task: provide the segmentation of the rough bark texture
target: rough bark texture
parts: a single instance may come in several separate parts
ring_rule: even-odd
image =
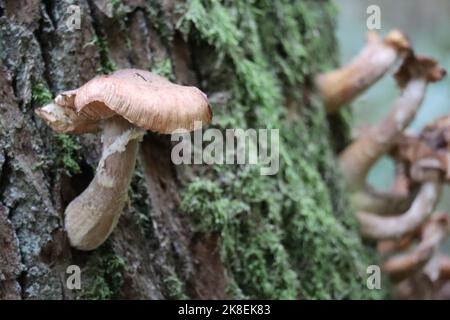
[[[336,168],[334,148],[341,148],[346,134],[345,117],[337,115],[327,119],[317,98],[311,90],[312,75],[335,65],[334,8],[328,1],[306,0],[289,1],[137,0],[110,1],[94,0],[0,0],[0,298],[49,299],[98,299],[121,298],[134,299],[219,298],[358,298],[377,297],[380,293],[366,289],[365,268],[373,262],[360,241]],[[272,177],[259,176],[259,170],[246,166],[175,166],[170,162],[171,138],[148,133],[141,145],[138,167],[130,189],[130,202],[107,244],[92,252],[80,252],[70,248],[63,229],[63,215],[66,205],[90,183],[98,160],[101,146],[97,135],[73,137],[54,133],[34,114],[34,110],[60,91],[77,87],[97,74],[131,66],[159,73],[179,83],[198,86],[210,96],[215,116],[212,126],[221,130],[228,128],[280,128],[280,172]],[[82,290],[69,290],[66,286],[66,267],[73,263],[82,268]],[[71,31],[67,28],[71,5],[80,6],[82,28]]]

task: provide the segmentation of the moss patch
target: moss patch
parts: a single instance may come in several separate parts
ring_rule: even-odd
[[[163,279],[164,284],[166,288],[166,292],[165,296],[169,299],[177,300],[184,299],[188,299],[187,295],[185,294],[184,285],[177,275],[173,272],[168,276]]]
[[[153,235],[151,217],[150,219],[149,213],[151,210],[151,205],[149,196],[147,190],[142,171],[140,164],[137,164],[135,170],[133,177],[130,184],[129,193],[129,199],[132,204],[132,207],[136,209],[137,222],[143,235],[148,239],[151,239]]]
[[[67,171],[68,174],[76,174],[81,172],[80,168],[78,164],[79,158],[78,152],[81,148],[74,137],[67,134],[55,134],[58,151],[54,153],[58,155],[55,160],[55,166],[62,167]],[[43,106],[49,103],[53,99],[50,91],[44,83],[40,82],[32,81],[32,99],[34,103],[40,106]],[[46,165],[44,161],[40,161],[33,166],[33,171]]]
[[[87,283],[82,282],[82,290],[79,298],[84,299],[96,299],[101,300],[116,299],[120,298],[120,294],[123,283],[123,274],[126,270],[126,266],[123,258],[111,252],[111,251],[107,243],[98,252],[97,250],[86,266],[83,271],[83,281],[87,279]]]
[[[59,150],[59,152],[57,152],[58,156],[56,159],[57,166],[62,167],[66,170],[68,174],[77,174],[81,172],[80,167],[78,163],[79,159],[78,151],[82,148],[76,141],[74,137],[67,134],[55,134],[55,136]]]
[[[103,36],[95,35],[94,38],[93,42],[98,48],[99,53],[100,57],[100,66],[98,70],[97,71],[98,73],[107,74],[111,73],[117,70],[118,69],[117,65],[113,59],[110,56],[108,48],[107,41]]]
[[[52,95],[50,91],[46,85],[44,83],[32,81],[32,98],[33,102],[40,106],[42,106],[48,103],[52,100]]]
[[[305,298],[379,298],[383,292],[366,290],[366,266],[375,262],[361,242],[339,175],[333,150],[334,142],[321,103],[311,90],[312,76],[318,72],[333,67],[336,47],[333,33],[335,8],[329,1],[241,1],[189,0],[177,27],[185,36],[199,43],[206,43],[212,48],[214,65],[204,73],[228,74],[228,80],[205,83],[206,90],[231,90],[231,98],[225,107],[215,111],[214,126],[220,129],[233,127],[248,128],[280,128],[280,172],[274,176],[261,176],[258,169],[244,166],[213,166],[209,177],[198,179],[186,186],[182,203],[183,211],[191,215],[198,232],[221,232],[220,247],[222,258],[232,275],[231,294],[235,297],[284,299]],[[289,115],[286,105],[293,109]]]
[[[169,59],[165,59],[160,61],[156,61],[151,69],[151,73],[152,72],[168,79],[173,80],[174,78],[173,70],[171,60]]]

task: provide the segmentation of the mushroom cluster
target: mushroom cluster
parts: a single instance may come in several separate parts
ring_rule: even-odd
[[[395,284],[396,296],[403,298],[435,298],[450,297],[450,258],[438,252],[440,245],[447,240],[450,233],[450,217],[448,213],[434,212],[434,207],[438,200],[434,195],[429,198],[422,198],[415,194],[414,202],[421,202],[422,210],[418,210],[415,218],[410,214],[409,219],[402,221],[402,216],[392,217],[393,221],[397,218],[397,225],[404,225],[404,229],[395,236],[387,239],[380,238],[377,234],[373,234],[373,239],[378,240],[378,249],[384,261],[383,269],[388,273]],[[443,185],[450,182],[450,116],[445,116],[436,120],[424,128],[420,134],[404,133],[398,140],[391,151],[391,155],[402,169],[400,174],[402,183],[397,186],[409,194],[418,184],[422,187],[427,183],[433,182],[439,196]],[[383,226],[377,225],[378,230]],[[384,224],[383,219],[378,222]]]
[[[393,30],[382,40],[376,32],[369,32],[367,36],[367,44],[355,58],[347,65],[340,69],[319,75],[316,80],[317,87],[322,96],[327,113],[334,113],[343,105],[350,102],[362,93],[379,79],[396,64],[407,56],[410,51],[410,43],[407,37],[401,32],[397,30]]]
[[[434,59],[416,54],[412,48],[409,39],[400,31],[394,30],[383,39],[370,32],[368,39],[368,44],[350,64],[338,70],[319,75],[316,79],[317,88],[322,96],[327,113],[332,113],[361,94],[391,69],[395,70],[394,77],[402,93],[394,102],[388,114],[380,121],[357,136],[338,156],[343,175],[351,192],[351,199],[363,237],[376,243],[384,262],[383,269],[397,285],[398,296],[407,297],[420,292],[423,296],[430,297],[430,292],[436,293],[448,277],[449,273],[450,259],[439,254],[438,247],[446,239],[450,229],[450,220],[448,215],[434,212],[441,195],[443,184],[450,181],[450,117],[444,117],[429,125],[418,135],[409,134],[407,129],[422,104],[428,84],[440,81],[447,73]],[[367,183],[367,176],[371,168],[384,155],[390,156],[396,162],[396,173],[395,182],[391,190],[384,192],[376,190]],[[416,288],[418,278],[426,280],[433,285],[426,290]]]
[[[97,76],[79,88],[61,93],[49,104],[36,110],[36,114],[41,118],[56,132],[77,134],[101,132],[102,152],[94,178],[86,189],[68,205],[65,211],[65,227],[71,245],[80,250],[93,250],[104,242],[117,224],[127,198],[128,190],[135,165],[139,143],[147,130],[167,134],[179,129],[191,131],[195,129],[194,122],[209,124],[213,115],[205,94],[196,88],[174,84],[163,78],[144,70],[132,69],[123,69],[108,75]]]

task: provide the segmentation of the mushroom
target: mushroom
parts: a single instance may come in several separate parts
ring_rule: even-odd
[[[403,161],[395,161],[395,174],[393,184],[389,191],[380,191],[367,184],[360,190],[356,190],[351,195],[351,203],[354,208],[361,211],[367,211],[382,215],[393,215],[408,210],[419,190],[419,186],[411,182],[408,175],[409,166]],[[388,154],[396,160],[398,159],[397,150],[399,146],[396,145]]]
[[[380,78],[394,65],[403,59],[410,51],[410,43],[406,36],[401,32],[397,30],[392,30],[383,40],[374,32],[369,32],[367,36],[367,44],[359,54],[347,65],[340,69],[319,75],[316,79],[316,85],[323,99],[327,113],[334,113],[343,105],[350,102]]]
[[[421,186],[420,190],[410,207],[406,212],[397,216],[380,216],[376,214],[361,211],[356,213],[357,218],[360,223],[361,233],[364,237],[378,240],[382,240],[394,238],[399,238],[414,230],[427,220],[432,213],[440,197],[442,184],[440,176],[442,174],[433,170],[427,173],[427,177]]]
[[[398,181],[404,178],[397,174],[394,186],[390,192],[384,192],[376,190],[370,186],[367,186],[362,190],[357,191],[351,195],[351,202],[353,207],[361,211],[369,211],[381,215],[394,215],[399,212],[407,210],[411,205],[418,191],[418,186],[413,186],[408,188],[407,192],[399,191],[396,187],[396,183],[403,183],[402,181]]]
[[[450,257],[449,257],[438,252],[437,244],[435,248],[428,251],[423,257],[429,257],[428,261],[421,258],[416,249],[416,254],[412,253],[409,257],[407,255],[403,256],[403,265],[392,265],[389,267],[400,267],[397,271],[389,276],[395,283],[393,288],[394,294],[397,299],[429,299],[448,300],[450,296]],[[397,263],[402,262],[397,255]],[[389,272],[391,270],[384,270]]]
[[[98,120],[93,120],[83,115],[77,114],[73,107],[70,108],[61,101],[63,95],[58,95],[52,102],[43,107],[36,110],[36,114],[41,118],[45,120],[48,125],[55,131],[61,133],[71,133],[75,134],[92,133],[100,130]]]
[[[421,174],[421,168],[425,165],[445,173],[445,182],[450,182],[450,116],[443,116],[434,121],[423,129],[419,135],[405,132],[401,134],[391,152],[391,154],[397,162],[397,166],[403,168],[403,184],[412,185],[411,176],[417,176]]]
[[[440,255],[434,255],[433,257],[423,269],[422,267],[422,272],[417,272],[413,273],[403,280],[392,287],[393,295],[395,299],[434,300],[450,300],[450,289],[449,274],[450,262],[448,257]],[[431,274],[425,270],[431,265],[434,265],[434,274]]]
[[[396,74],[397,83],[403,90],[402,95],[396,100],[390,113],[381,121],[374,126],[346,148],[339,156],[339,161],[345,178],[349,186],[354,189],[363,189],[366,183],[366,177],[370,169],[378,159],[392,148],[398,138],[405,129],[412,121],[425,96],[426,88],[428,83],[441,80],[446,74],[445,70],[438,65],[436,61],[430,58],[419,56],[412,54],[404,62],[401,68]]]
[[[450,127],[450,116],[445,116],[426,126],[418,136],[411,134],[401,133],[391,153],[397,162],[397,166],[402,168],[402,179],[408,180],[407,184],[420,184],[420,190],[409,209],[404,213],[398,216],[382,217],[377,214],[365,212],[358,212],[357,216],[361,226],[361,231],[364,236],[380,240],[401,237],[419,226],[428,218],[439,198],[444,178],[448,181],[449,171]],[[401,180],[401,184],[405,184],[405,182]]]
[[[382,266],[384,272],[386,272],[394,283],[393,290],[396,297],[401,299],[410,298],[422,298],[433,299],[445,296],[449,296],[447,290],[449,285],[450,275],[450,257],[440,254],[439,249],[440,244],[443,243],[448,236],[450,229],[450,219],[447,213],[436,213],[429,220],[420,227],[401,238],[396,240],[385,240],[379,242],[377,248],[382,257],[385,261]]]
[[[449,257],[445,255],[440,255],[438,256],[439,266],[439,271],[440,280],[450,280],[450,257]]]
[[[445,240],[449,232],[449,219],[447,214],[439,214],[434,216],[421,228],[420,237],[420,242],[412,251],[405,254],[398,254],[391,257],[383,264],[383,270],[387,273],[396,281],[400,281],[421,270],[430,274],[435,273],[431,270],[425,270],[424,268],[432,269],[430,263],[434,256],[437,258],[435,266],[438,271],[440,270],[441,266],[439,255],[436,254],[438,246]],[[441,267],[447,267],[444,264],[444,260]]]
[[[404,159],[407,157],[404,155],[409,153],[410,158],[406,160],[412,161],[415,159],[422,159],[431,158],[435,159],[437,166],[442,170],[446,171],[446,182],[450,182],[450,116],[444,116],[437,119],[423,129],[419,137],[418,136],[419,141],[415,141],[413,137],[411,143],[404,148],[409,150],[403,150]]]
[[[147,71],[135,69],[123,69],[110,74],[96,77],[77,89],[65,92],[55,98],[53,103],[35,111],[54,131],[63,132],[82,133],[101,128],[103,148],[94,178],[86,189],[68,205],[65,211],[65,226],[71,245],[80,250],[93,250],[102,244],[113,230],[123,210],[136,159],[138,144],[147,130],[163,133],[170,133],[178,129],[193,130],[197,128],[193,123],[198,121],[204,124],[209,124],[213,115],[205,94],[195,87],[188,87],[174,84],[163,78]],[[86,122],[93,125],[87,129]]]

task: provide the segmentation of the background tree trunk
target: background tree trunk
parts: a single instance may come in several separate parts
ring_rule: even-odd
[[[0,0],[0,298],[38,299],[113,298],[140,299],[197,298],[357,298],[378,297],[380,293],[366,289],[365,270],[373,261],[360,241],[336,168],[335,151],[345,143],[348,127],[343,114],[327,120],[311,86],[313,74],[336,65],[336,48],[334,36],[334,7],[329,1],[305,0],[289,1],[142,0],[104,1]],[[228,128],[280,128],[280,172],[274,176],[259,176],[259,170],[246,166],[174,166],[170,160],[171,137],[148,133],[141,145],[139,161],[130,191],[130,201],[110,239],[94,252],[80,252],[70,248],[63,229],[64,208],[91,182],[102,146],[97,135],[71,136],[53,133],[34,113],[35,108],[46,103],[60,91],[76,88],[97,74],[128,67],[147,69],[170,78],[177,83],[199,86],[210,98],[215,117],[212,126],[221,130]],[[82,268],[82,290],[69,290],[66,286],[66,267],[73,264]],[[67,25],[73,14],[73,4],[81,10],[81,28],[72,30]]]

